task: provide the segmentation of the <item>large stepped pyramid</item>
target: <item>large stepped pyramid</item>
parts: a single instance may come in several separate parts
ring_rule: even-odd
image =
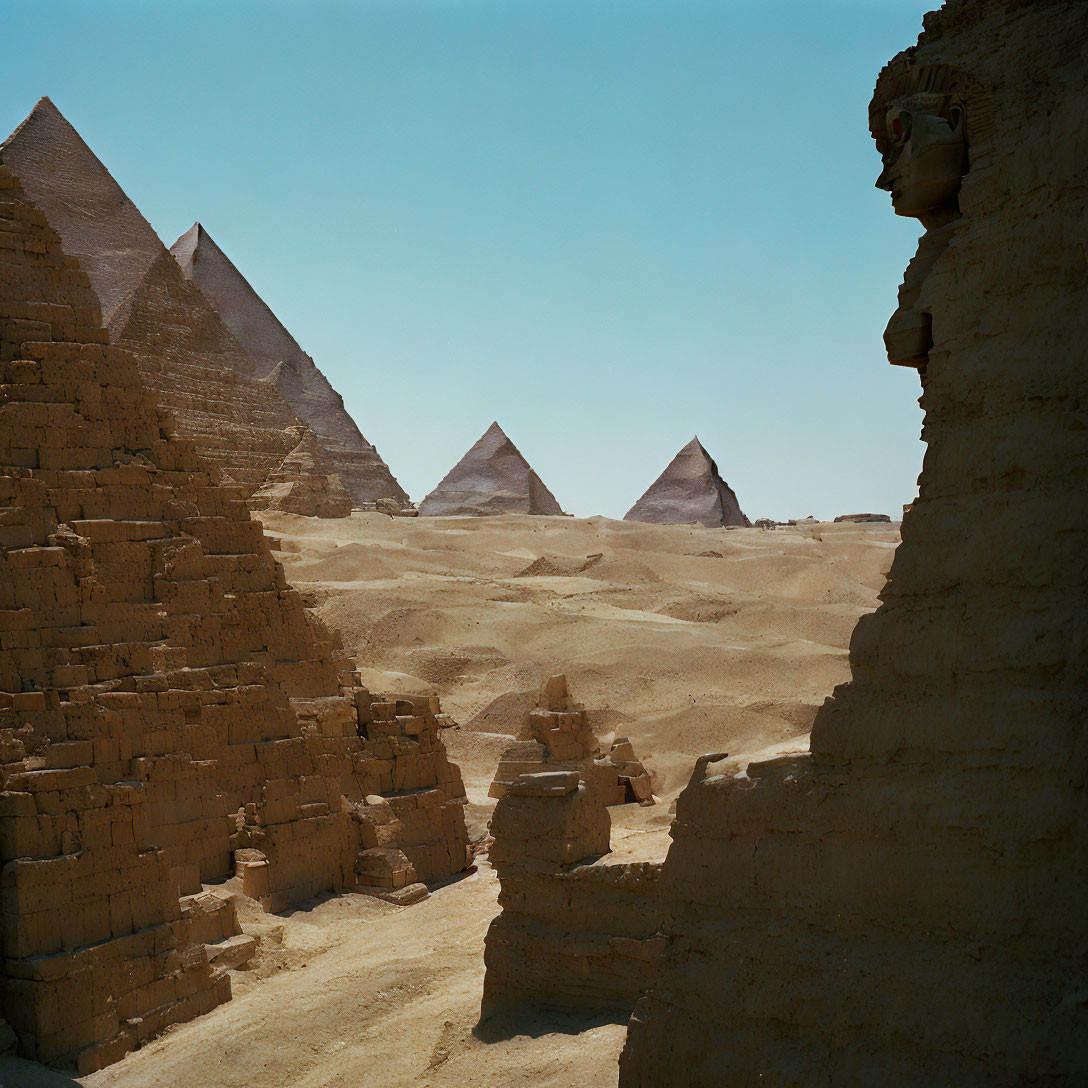
[[[0,155],[0,846],[0,931],[3,947],[0,1001],[24,1056],[92,1070],[115,1060],[172,1023],[191,1018],[230,997],[229,974],[210,961],[196,905],[207,885],[236,877],[243,891],[273,911],[325,891],[359,887],[395,888],[456,873],[468,863],[461,782],[439,739],[435,700],[374,697],[361,686],[349,660],[288,585],[239,489],[221,485],[216,465],[203,461],[143,384],[134,355],[110,343],[89,281]],[[213,936],[235,942],[229,927],[216,922]]]
[[[273,385],[252,380],[253,362],[204,296],[185,277],[152,228],[92,151],[49,99],[44,97],[3,145],[3,159],[18,175],[27,195],[43,211],[62,238],[66,253],[78,259],[99,299],[111,342],[126,347],[135,355],[142,382],[173,415],[182,434],[190,438],[250,495],[296,444],[287,428],[298,423],[295,413]]]
[[[339,475],[355,505],[383,498],[406,502],[408,497],[345,408],[343,398],[199,222],[170,247],[185,277],[195,283],[216,309],[254,365],[248,376],[272,382],[302,421],[308,425],[319,438],[332,471]]]

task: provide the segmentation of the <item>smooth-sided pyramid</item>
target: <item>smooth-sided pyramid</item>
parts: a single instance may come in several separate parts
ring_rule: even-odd
[[[18,174],[25,192],[60,234],[66,254],[77,257],[99,299],[111,342],[134,352],[143,384],[172,412],[181,434],[191,439],[250,495],[290,451],[297,439],[285,431],[299,420],[274,385],[252,380],[253,362],[198,288],[189,283],[152,228],[84,141],[48,98],[44,98],[2,146],[4,161]]]
[[[749,521],[741,510],[735,494],[719,474],[716,464],[696,436],[678,453],[665,470],[627,513],[623,520],[662,524],[685,524],[697,522],[710,527],[733,526],[749,526]]]
[[[502,514],[563,515],[559,504],[496,421],[483,435],[419,506],[419,514],[426,516],[484,516]]]
[[[0,150],[0,828],[0,1013],[15,1031],[22,1056],[92,1070],[230,997],[230,981],[207,944],[233,929],[206,926],[209,885],[224,882],[273,911],[328,890],[398,886],[453,874],[468,862],[461,780],[441,745],[436,699],[373,698],[331,634],[303,607],[236,488],[224,486],[143,385],[131,352],[110,344],[90,282],[22,189]]]
[[[295,428],[300,432],[298,444],[247,502],[252,511],[273,510],[313,517],[331,518],[348,517],[351,512],[351,499],[340,478],[325,461],[315,436],[308,428]]]
[[[200,287],[254,364],[248,376],[273,383],[301,420],[317,434],[331,469],[340,476],[355,505],[388,497],[402,504],[408,498],[374,448],[363,436],[344,406],[342,397],[202,226],[198,222],[170,248],[185,277]]]

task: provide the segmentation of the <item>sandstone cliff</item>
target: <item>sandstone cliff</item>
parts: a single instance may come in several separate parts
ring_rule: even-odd
[[[1088,686],[1088,448],[1083,413],[1088,393],[1088,262],[1069,232],[1084,223],[1088,24],[1081,4],[1044,0],[953,0],[927,19],[919,44],[894,59],[880,75],[870,117],[896,211],[920,218],[927,230],[886,339],[892,361],[920,367],[927,447],[918,498],[907,514],[880,610],[859,622],[851,646],[852,679],[827,701],[812,727],[811,756],[757,764],[737,775],[701,767],[681,797],[664,876],[669,943],[656,979],[636,1009],[620,1065],[623,1088],[677,1085],[1076,1084],[1088,1081],[1085,1011],[1088,945],[1085,698]]]

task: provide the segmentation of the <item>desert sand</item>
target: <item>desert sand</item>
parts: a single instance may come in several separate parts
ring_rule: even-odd
[[[493,802],[486,795],[498,759],[547,674],[563,671],[603,740],[627,734],[654,776],[658,805],[613,807],[613,852],[628,858],[664,856],[670,808],[700,752],[727,749],[739,763],[768,748],[803,748],[816,707],[847,676],[846,647],[857,616],[874,608],[898,539],[898,525],[820,525],[770,531],[633,524],[601,518],[530,517],[399,519],[357,511],[347,519],[322,520],[277,513],[263,515],[290,578],[325,621],[339,630],[374,690],[435,691],[459,726],[443,731],[451,757],[460,763],[469,796],[469,833],[483,835]],[[615,1084],[624,1023],[541,1017],[531,1021],[478,1022],[485,930],[497,910],[498,880],[483,857],[477,871],[433,889],[430,899],[406,909],[353,893],[271,916],[240,903],[242,926],[263,939],[251,969],[233,973],[233,1000],[78,1083],[94,1088],[274,1088],[539,1085],[561,1087]],[[33,1064],[0,1060],[0,1084],[44,1088],[77,1082]]]

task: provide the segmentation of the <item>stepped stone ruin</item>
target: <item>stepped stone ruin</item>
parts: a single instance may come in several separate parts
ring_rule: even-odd
[[[1084,153],[1088,143],[1088,24],[1082,4],[1044,0],[952,0],[926,18],[918,44],[893,58],[879,76],[869,115],[895,212],[919,218],[927,232],[909,270],[889,348],[893,363],[909,357],[920,370],[927,446],[918,497],[904,517],[901,539],[879,609],[859,622],[851,642],[851,681],[837,689],[814,720],[810,755],[767,760],[734,774],[703,759],[681,797],[661,878],[667,946],[629,1024],[619,1080],[623,1088],[733,1084],[797,1086],[1088,1084],[1088,914],[1083,907],[1088,865],[1086,696],[1088,692],[1088,429],[1088,262],[1068,234],[1088,205]]]
[[[495,777],[489,789],[489,797],[502,798],[522,775],[574,770],[594,796],[607,806],[629,803],[654,804],[650,776],[636,756],[629,739],[617,738],[603,757],[584,707],[570,699],[566,677],[557,674],[542,686],[537,707],[529,712],[517,741],[501,754]]]
[[[554,497],[497,423],[493,422],[484,434],[437,486],[419,505],[419,514],[423,516],[485,516],[501,514],[559,515],[564,513]]]
[[[237,488],[220,486],[217,467],[202,460],[145,388],[134,355],[110,342],[91,283],[11,169],[0,151],[0,922],[0,1003],[23,1056],[92,1072],[168,1027],[230,998],[229,966],[248,954],[230,907],[209,900],[209,886],[232,879],[270,911],[330,890],[399,888],[456,873],[470,862],[458,771],[446,759],[433,700],[371,696],[334,638],[302,607]]]
[[[326,462],[315,435],[306,427],[291,428],[299,439],[298,443],[280,465],[249,498],[248,505],[252,511],[274,510],[321,518],[338,518],[350,516],[352,501],[340,478]]]
[[[86,144],[48,98],[44,98],[1,147],[5,163],[17,173],[26,195],[45,213],[62,238],[65,253],[78,259],[101,303],[103,320],[113,344],[125,347],[134,355],[142,383],[173,416],[181,433],[192,441],[249,496],[279,464],[298,441],[288,429],[299,422],[293,410],[273,385],[252,380],[253,362],[202,293],[185,276],[146,220]]]
[[[623,520],[662,524],[687,524],[697,522],[710,527],[734,526],[745,527],[751,525],[741,510],[735,494],[719,474],[716,464],[696,436],[678,453],[665,470],[627,513]]]
[[[209,300],[245,352],[250,364],[245,376],[272,383],[302,421],[317,435],[329,467],[340,476],[355,506],[385,498],[404,504],[408,498],[375,449],[363,436],[343,405],[343,398],[205,230],[198,222],[170,248],[186,279],[192,281]]]

